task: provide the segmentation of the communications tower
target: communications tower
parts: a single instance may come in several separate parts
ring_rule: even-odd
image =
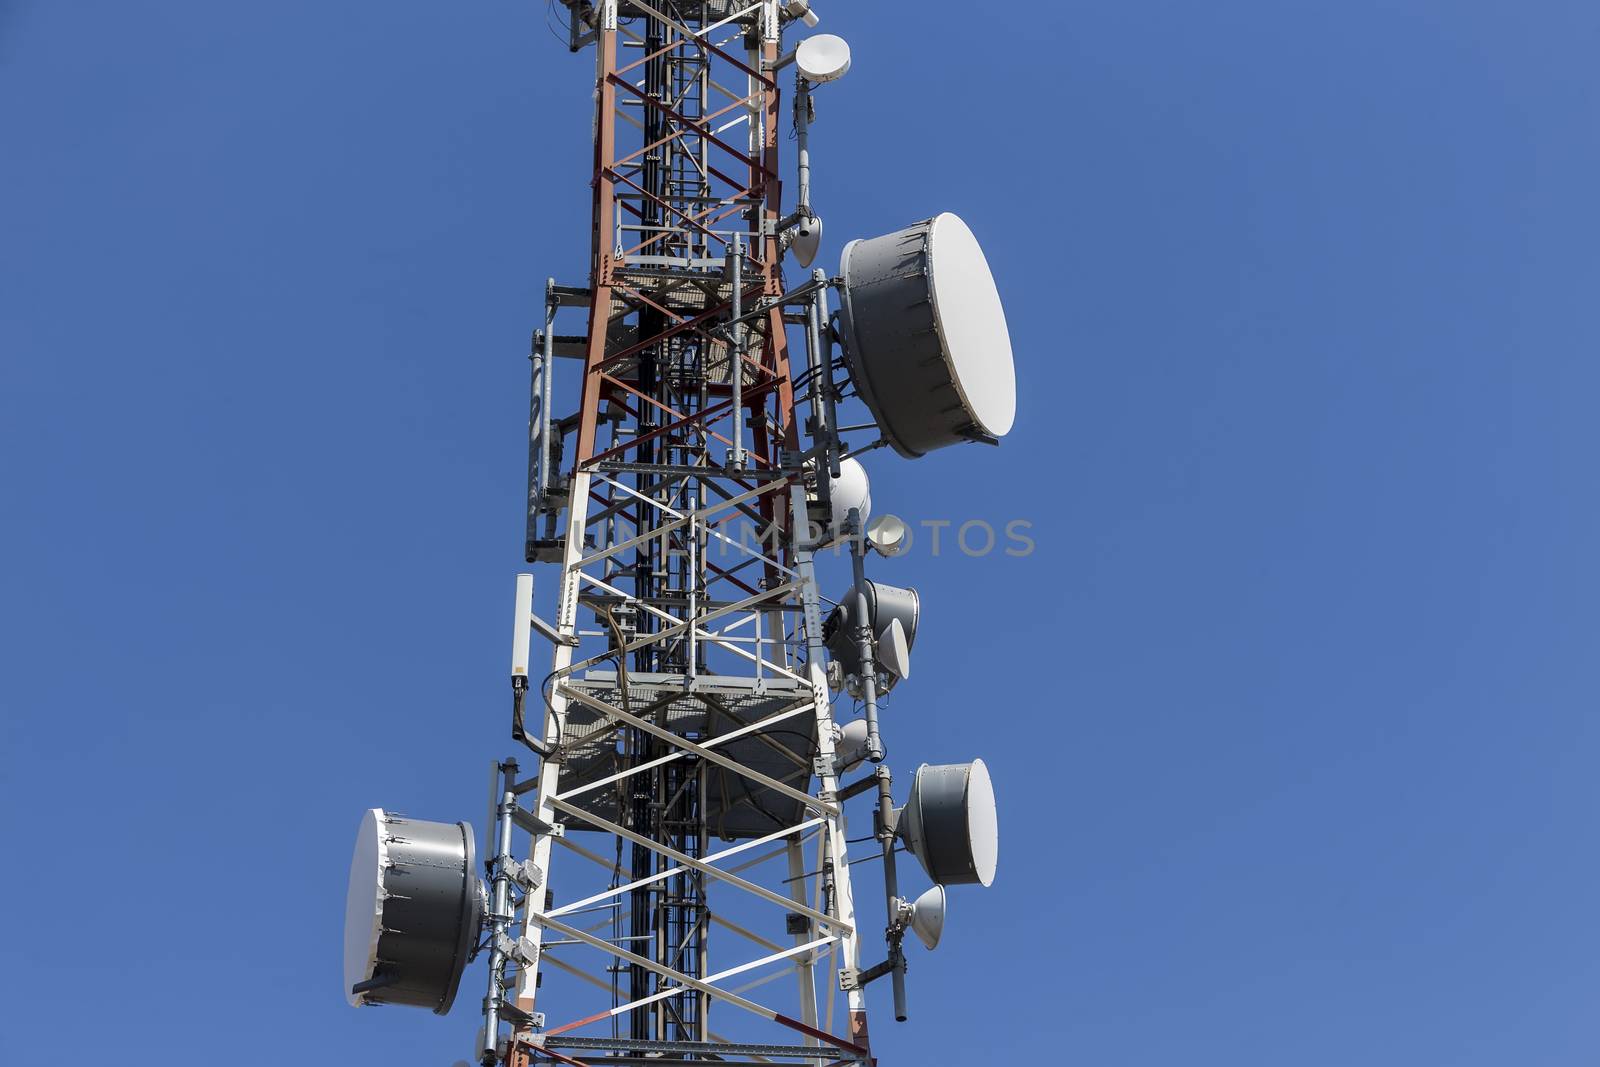
[[[516,579],[511,734],[523,749],[491,769],[488,831],[480,849],[469,827],[369,810],[358,837],[347,904],[345,982],[350,1002],[450,1009],[467,962],[487,958],[483,1021],[472,1053],[480,1064],[871,1063],[867,986],[887,976],[896,1018],[906,1018],[904,934],[934,947],[944,920],[945,885],[990,883],[998,851],[993,793],[982,761],[917,767],[897,807],[878,714],[881,695],[906,681],[923,603],[917,592],[866,578],[868,557],[897,555],[908,532],[892,515],[872,519],[863,452],[886,447],[910,459],[959,442],[996,443],[1012,426],[1016,390],[1003,312],[983,254],[965,223],[948,213],[844,248],[838,275],[811,269],[823,228],[810,196],[811,90],[849,71],[849,47],[837,36],[804,32],[818,21],[807,0],[564,1],[572,52],[593,52],[595,100],[589,277],[580,284],[550,283],[531,358],[526,557],[555,589],[548,619],[535,611],[533,574]],[[813,557],[844,545],[854,581],[836,600],[819,590]],[[912,900],[901,897],[895,855],[909,850],[935,885]],[[861,403],[874,434],[853,451],[841,437],[838,411]],[[779,149],[793,130],[797,150],[789,199]]]

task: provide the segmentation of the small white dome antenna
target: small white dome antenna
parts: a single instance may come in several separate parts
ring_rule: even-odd
[[[891,558],[900,555],[910,546],[910,530],[906,523],[897,516],[890,514],[884,514],[871,519],[866,525],[866,534],[868,545],[881,556]]]
[[[802,77],[813,84],[825,84],[841,78],[849,71],[851,64],[851,55],[848,43],[840,36],[829,34],[820,34],[807,38],[798,45],[794,53],[795,63]]]

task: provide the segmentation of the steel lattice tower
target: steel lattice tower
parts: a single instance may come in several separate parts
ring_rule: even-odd
[[[843,247],[839,275],[784,279],[783,255],[809,266],[822,232],[810,202],[811,89],[849,71],[849,45],[836,35],[812,35],[786,53],[783,31],[796,20],[816,23],[807,0],[565,0],[572,51],[595,55],[590,265],[584,285],[549,284],[531,359],[526,558],[552,574],[551,622],[536,612],[533,574],[517,577],[512,663],[512,734],[538,761],[526,774],[513,758],[493,764],[481,879],[472,829],[369,808],[358,833],[346,904],[345,988],[352,1005],[401,1004],[448,1013],[469,960],[488,955],[488,982],[476,1055],[481,1065],[765,1063],[838,1066],[872,1062],[864,986],[891,977],[895,1018],[906,1019],[905,935],[935,948],[944,925],[946,886],[992,883],[999,849],[994,792],[983,760],[917,767],[904,807],[895,807],[878,717],[880,696],[907,678],[922,607],[918,591],[867,580],[866,554],[898,555],[910,541],[903,521],[870,514],[869,478],[854,454],[885,446],[910,459],[966,441],[996,444],[1015,418],[1015,384],[1008,330],[992,274],[970,228],[949,212]],[[885,959],[863,968],[848,844],[869,841],[883,879]],[[819,595],[814,556],[848,543],[853,583],[836,603]],[[880,437],[852,453],[842,439],[835,404],[859,396]],[[934,883],[913,900],[900,897],[895,853],[904,847]],[[785,212],[778,149],[792,127],[797,153],[793,209]],[[849,838],[844,804],[871,798],[871,833]],[[858,700],[862,717],[839,722],[838,692]],[[534,666],[535,634],[551,648],[549,670]],[[787,109],[779,77],[795,67]]]
[[[831,1019],[836,972],[855,970],[857,935],[833,753],[834,725],[821,648],[821,610],[809,555],[795,534],[808,526],[806,463],[797,430],[786,321],[816,331],[824,314],[821,279],[785,295],[779,232],[783,216],[778,145],[786,132],[778,77],[782,22],[778,3],[613,3],[573,7],[574,49],[592,46],[596,57],[591,273],[587,287],[550,286],[545,326],[535,339],[528,559],[560,564],[551,676],[527,688],[521,723],[548,755],[535,779],[512,790],[534,792],[532,863],[546,881],[527,890],[524,939],[491,969],[518,975],[502,1012],[523,1023],[512,1062],[545,1057],[569,1063],[584,1048],[660,1062],[782,1054],[817,1063],[867,1058],[865,1003],[858,988],[847,993],[847,1016]],[[543,1006],[538,975],[555,971],[609,993],[598,1008],[532,1028]],[[777,1011],[731,991],[751,963],[795,969],[799,999]],[[551,420],[555,358],[581,355],[581,397],[575,417]],[[572,885],[593,875],[601,879],[574,904],[549,900],[548,884]],[[583,337],[556,334],[558,308],[587,307]],[[713,1003],[765,1025],[712,1027]],[[519,630],[531,612],[531,581],[519,588]],[[768,910],[764,931],[739,920]],[[812,395],[819,420],[830,398]],[[764,853],[771,862],[731,871]],[[563,958],[589,948],[586,965]]]

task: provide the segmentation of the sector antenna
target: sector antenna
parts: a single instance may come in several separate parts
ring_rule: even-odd
[[[917,729],[917,702],[938,698],[936,662],[911,672],[918,634],[964,625],[921,591],[867,574],[913,548],[910,526],[874,509],[867,453],[878,472],[955,445],[1000,443],[1017,414],[1012,350],[997,287],[973,229],[954,214],[884,220],[881,232],[844,243],[836,274],[814,268],[824,229],[812,196],[812,135],[821,102],[844,101],[863,62],[807,0],[633,2],[560,0],[574,78],[593,78],[595,119],[590,150],[545,146],[543,166],[570,165],[574,200],[588,196],[587,276],[548,284],[531,351],[524,558],[539,571],[516,576],[506,727],[515,755],[491,762],[482,840],[466,822],[433,821],[376,807],[360,815],[347,897],[342,996],[360,1008],[473,1014],[470,1060],[481,1065],[875,1064],[869,1005],[909,1018],[905,942],[933,949],[960,932],[964,887],[991,885],[999,863],[996,796],[985,762]],[[886,737],[909,763],[897,805]],[[872,101],[836,112],[866,137]],[[901,867],[923,884],[901,891]]]

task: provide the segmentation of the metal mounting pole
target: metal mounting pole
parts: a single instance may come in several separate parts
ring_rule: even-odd
[[[528,495],[525,537],[526,551],[530,558],[539,535],[538,526],[540,516],[548,511],[546,498],[550,482],[551,446],[550,438],[551,418],[550,414],[555,315],[558,305],[554,278],[547,279],[544,325],[536,337],[537,343],[530,354],[530,369]]]
[[[733,322],[733,336],[729,339],[730,353],[729,358],[733,424],[730,466],[735,469],[744,467],[743,438],[744,422],[743,387],[746,326],[741,320],[742,310],[743,269],[744,250],[742,238],[734,237],[728,253],[728,268],[731,279],[731,307]]]
[[[501,764],[502,786],[496,825],[496,853],[491,862],[493,885],[488,921],[490,950],[488,988],[484,1003],[484,1037],[479,1051],[480,1063],[489,1067],[498,1060],[498,1031],[505,999],[505,970],[507,959],[501,946],[512,919],[509,900],[511,877],[509,866],[512,862],[512,814],[516,807],[515,785],[516,761],[508,760]]]
[[[831,478],[840,477],[837,441],[835,437],[831,398],[833,385],[831,372],[832,358],[831,344],[825,341],[824,331],[826,292],[826,273],[818,268],[812,275],[812,281],[816,288],[806,303],[806,352],[808,368],[807,394],[817,455],[817,483],[818,499],[823,515],[831,515]]]
[[[557,297],[555,279],[551,276],[547,279],[546,298],[546,316],[544,329],[540,388],[542,392],[540,402],[541,422],[540,439],[544,449],[540,466],[539,490],[542,498],[549,487],[550,448],[551,406],[553,395],[554,333],[555,317],[559,302]]]
[[[811,217],[811,173],[809,149],[810,83],[805,77],[796,73],[795,126],[798,177],[797,184],[797,206],[795,214],[801,218]]]
[[[825,449],[831,476],[837,478],[841,473],[839,463],[841,450],[837,435],[837,423],[832,365],[832,344],[828,322],[826,273],[819,268],[813,271],[813,281],[818,284],[808,311],[808,328],[809,344],[815,349],[817,356],[811,388],[818,391],[822,399],[823,413],[818,441]]]
[[[874,637],[869,616],[869,606],[865,590],[864,555],[866,550],[865,535],[859,510],[851,507],[847,522],[847,536],[850,541],[854,583],[853,589],[857,644],[860,666],[861,687],[868,732],[866,757],[870,762],[879,763],[884,757],[884,749],[879,734],[876,683],[876,665],[873,650]]]
[[[875,770],[878,793],[875,832],[882,848],[886,906],[890,919],[890,930],[887,937],[896,1022],[907,1020],[905,977],[905,960],[902,943],[903,931],[894,920],[899,896],[895,850],[896,835],[895,816],[891,791],[892,775],[889,768],[880,764]]]

